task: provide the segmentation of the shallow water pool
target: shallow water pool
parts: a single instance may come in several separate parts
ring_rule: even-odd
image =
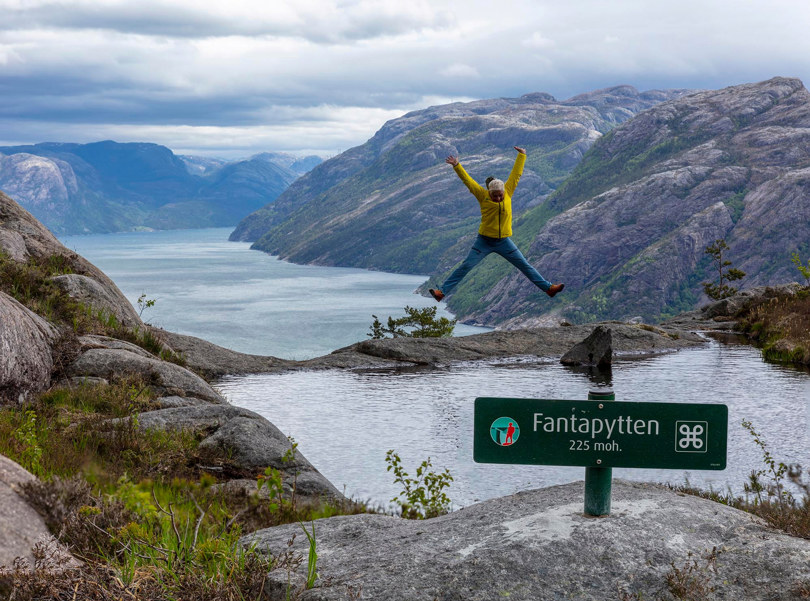
[[[258,412],[298,441],[300,450],[332,482],[353,498],[386,505],[399,491],[384,463],[387,449],[396,449],[411,475],[419,462],[430,456],[435,468],[449,468],[455,480],[449,492],[455,507],[527,489],[582,480],[585,468],[475,464],[472,458],[473,400],[478,396],[584,399],[599,380],[587,372],[571,370],[554,361],[542,363],[460,364],[446,369],[367,372],[325,371],[228,377],[217,385],[232,403]],[[721,343],[711,340],[706,346],[648,359],[615,362],[611,376],[617,400],[710,403],[726,403],[729,408],[729,447],[727,470],[686,472],[663,470],[614,469],[614,478],[677,483],[688,481],[701,487],[740,492],[750,471],[762,468],[761,453],[741,424],[743,418],[754,422],[778,461],[808,463],[810,378],[807,372],[762,362],[759,351],[747,345]]]

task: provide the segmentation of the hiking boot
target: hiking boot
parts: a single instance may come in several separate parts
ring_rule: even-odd
[[[429,289],[429,292],[434,299],[438,302],[442,301],[445,295],[443,294],[441,290],[437,289]]]
[[[564,289],[565,284],[554,284],[550,286],[550,287],[546,292],[549,297],[553,297]]]

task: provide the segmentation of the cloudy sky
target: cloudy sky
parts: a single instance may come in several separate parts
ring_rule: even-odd
[[[640,88],[716,88],[783,75],[810,81],[810,3],[806,0],[431,0],[232,0],[217,3],[189,0],[0,0],[0,144],[94,140],[149,141],[165,144],[177,152],[236,158],[265,150],[331,155],[364,142],[387,120],[411,110],[453,101],[548,92],[561,99],[589,90],[627,83]]]

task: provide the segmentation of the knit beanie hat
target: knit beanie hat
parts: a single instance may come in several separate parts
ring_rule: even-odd
[[[505,189],[504,182],[499,179],[493,179],[487,183],[487,187],[489,191],[504,191]]]

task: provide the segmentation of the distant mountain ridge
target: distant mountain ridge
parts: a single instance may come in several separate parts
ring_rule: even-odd
[[[429,273],[455,262],[477,227],[478,207],[443,160],[449,154],[460,154],[467,170],[482,182],[490,173],[506,177],[513,161],[513,144],[528,147],[529,157],[518,193],[513,200],[516,214],[542,201],[563,181],[598,137],[642,110],[687,92],[683,90],[639,92],[630,86],[619,86],[559,101],[544,93],[431,107],[387,122],[369,141],[322,163],[296,182],[274,202],[241,221],[230,239],[255,241],[254,247],[296,262],[359,267],[406,273]]]
[[[310,166],[321,162],[319,157],[299,158],[282,153],[263,153],[245,160],[232,162],[204,157],[180,157],[164,146],[147,143],[120,143],[105,141],[90,144],[46,143],[23,146],[0,147],[0,188],[58,234],[122,231],[142,227],[166,229],[221,226],[233,225],[256,208],[271,202]]]

